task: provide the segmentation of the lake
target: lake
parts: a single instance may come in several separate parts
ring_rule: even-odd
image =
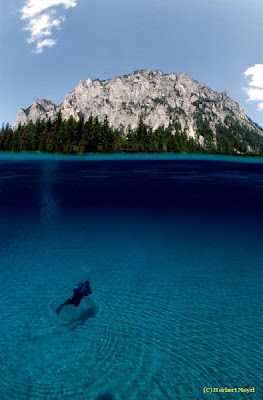
[[[262,392],[262,327],[263,159],[220,156],[179,155],[104,155],[71,156],[1,153],[0,158],[0,277],[1,287],[0,300],[1,329],[0,342],[0,400],[74,399],[79,400],[197,400],[211,396],[203,393],[204,388],[255,388],[248,398],[260,400]],[[93,294],[83,300],[78,308],[67,306],[58,316],[55,311],[59,304],[71,296],[74,285],[86,279],[90,280]],[[213,399],[245,398],[246,394],[213,393]]]

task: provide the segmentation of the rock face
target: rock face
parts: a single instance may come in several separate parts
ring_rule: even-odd
[[[54,104],[49,100],[45,99],[37,99],[29,108],[25,109],[21,109],[19,110],[15,126],[18,126],[19,124],[23,125],[27,124],[31,119],[33,123],[37,121],[37,119],[42,119],[46,120],[50,117],[52,121],[56,116],[59,111],[59,107]]]
[[[176,121],[180,122],[182,129],[185,129],[189,136],[196,137],[197,117],[201,110],[202,119],[206,118],[209,122],[210,128],[215,132],[215,127],[218,123],[225,124],[226,117],[230,117],[240,124],[262,135],[263,131],[249,119],[238,103],[231,99],[226,92],[218,93],[207,86],[199,83],[183,73],[164,74],[161,70],[140,70],[131,74],[103,81],[90,79],[79,82],[75,89],[67,95],[63,103],[58,106],[54,104],[49,100],[37,100],[27,109],[20,109],[18,115],[15,126],[27,124],[31,119],[34,123],[37,119],[53,120],[60,110],[63,119],[67,119],[71,116],[77,119],[82,116],[87,120],[90,115],[97,116],[101,122],[107,114],[110,125],[115,128],[126,128],[130,125],[132,129],[137,126],[139,119],[142,118],[145,123],[153,128],[163,125],[167,127],[170,123]]]

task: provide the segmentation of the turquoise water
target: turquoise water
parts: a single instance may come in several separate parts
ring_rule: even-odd
[[[262,281],[263,159],[207,156],[112,155],[108,156],[61,156],[0,154],[0,227],[1,281],[0,400],[74,399],[103,400],[155,400],[159,399],[182,400],[245,398],[260,400],[262,396]],[[64,308],[59,316],[54,312],[58,305],[72,295],[72,290],[76,283],[85,279],[90,279],[93,295],[83,300],[78,308],[71,306]],[[255,393],[223,393],[203,394],[203,387],[222,388],[255,388]]]

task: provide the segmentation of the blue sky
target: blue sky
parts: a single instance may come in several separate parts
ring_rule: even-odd
[[[106,79],[145,68],[160,69],[166,73],[173,72],[182,72],[220,92],[227,90],[231,96],[242,105],[249,117],[263,126],[263,0],[70,0],[0,0],[0,48],[1,52],[0,73],[0,122],[9,122],[13,124],[20,107],[26,108],[37,98],[48,98],[58,104],[64,100],[65,95],[75,87],[78,81],[90,78]]]

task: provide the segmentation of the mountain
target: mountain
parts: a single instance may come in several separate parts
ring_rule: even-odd
[[[87,121],[90,115],[97,116],[99,121],[103,121],[106,115],[108,117],[109,125],[115,128],[122,128],[125,132],[129,125],[132,129],[137,126],[140,119],[147,125],[155,129],[161,126],[167,127],[173,123],[180,123],[181,130],[186,132],[187,136],[197,139],[201,145],[204,138],[202,134],[203,129],[209,130],[212,135],[216,134],[218,126],[228,128],[230,124],[240,127],[257,134],[263,135],[263,130],[249,119],[239,104],[230,98],[227,92],[219,93],[209,87],[194,80],[184,73],[177,73],[165,74],[159,70],[147,70],[134,71],[130,74],[103,81],[89,78],[85,81],[80,81],[74,90],[68,93],[62,105],[56,105],[49,100],[43,99],[37,99],[28,109],[20,109],[16,120],[15,127],[27,124],[31,119],[33,123],[40,119],[53,121],[56,117],[57,113],[61,112],[62,118],[67,119],[71,116],[78,120],[81,116]]]

